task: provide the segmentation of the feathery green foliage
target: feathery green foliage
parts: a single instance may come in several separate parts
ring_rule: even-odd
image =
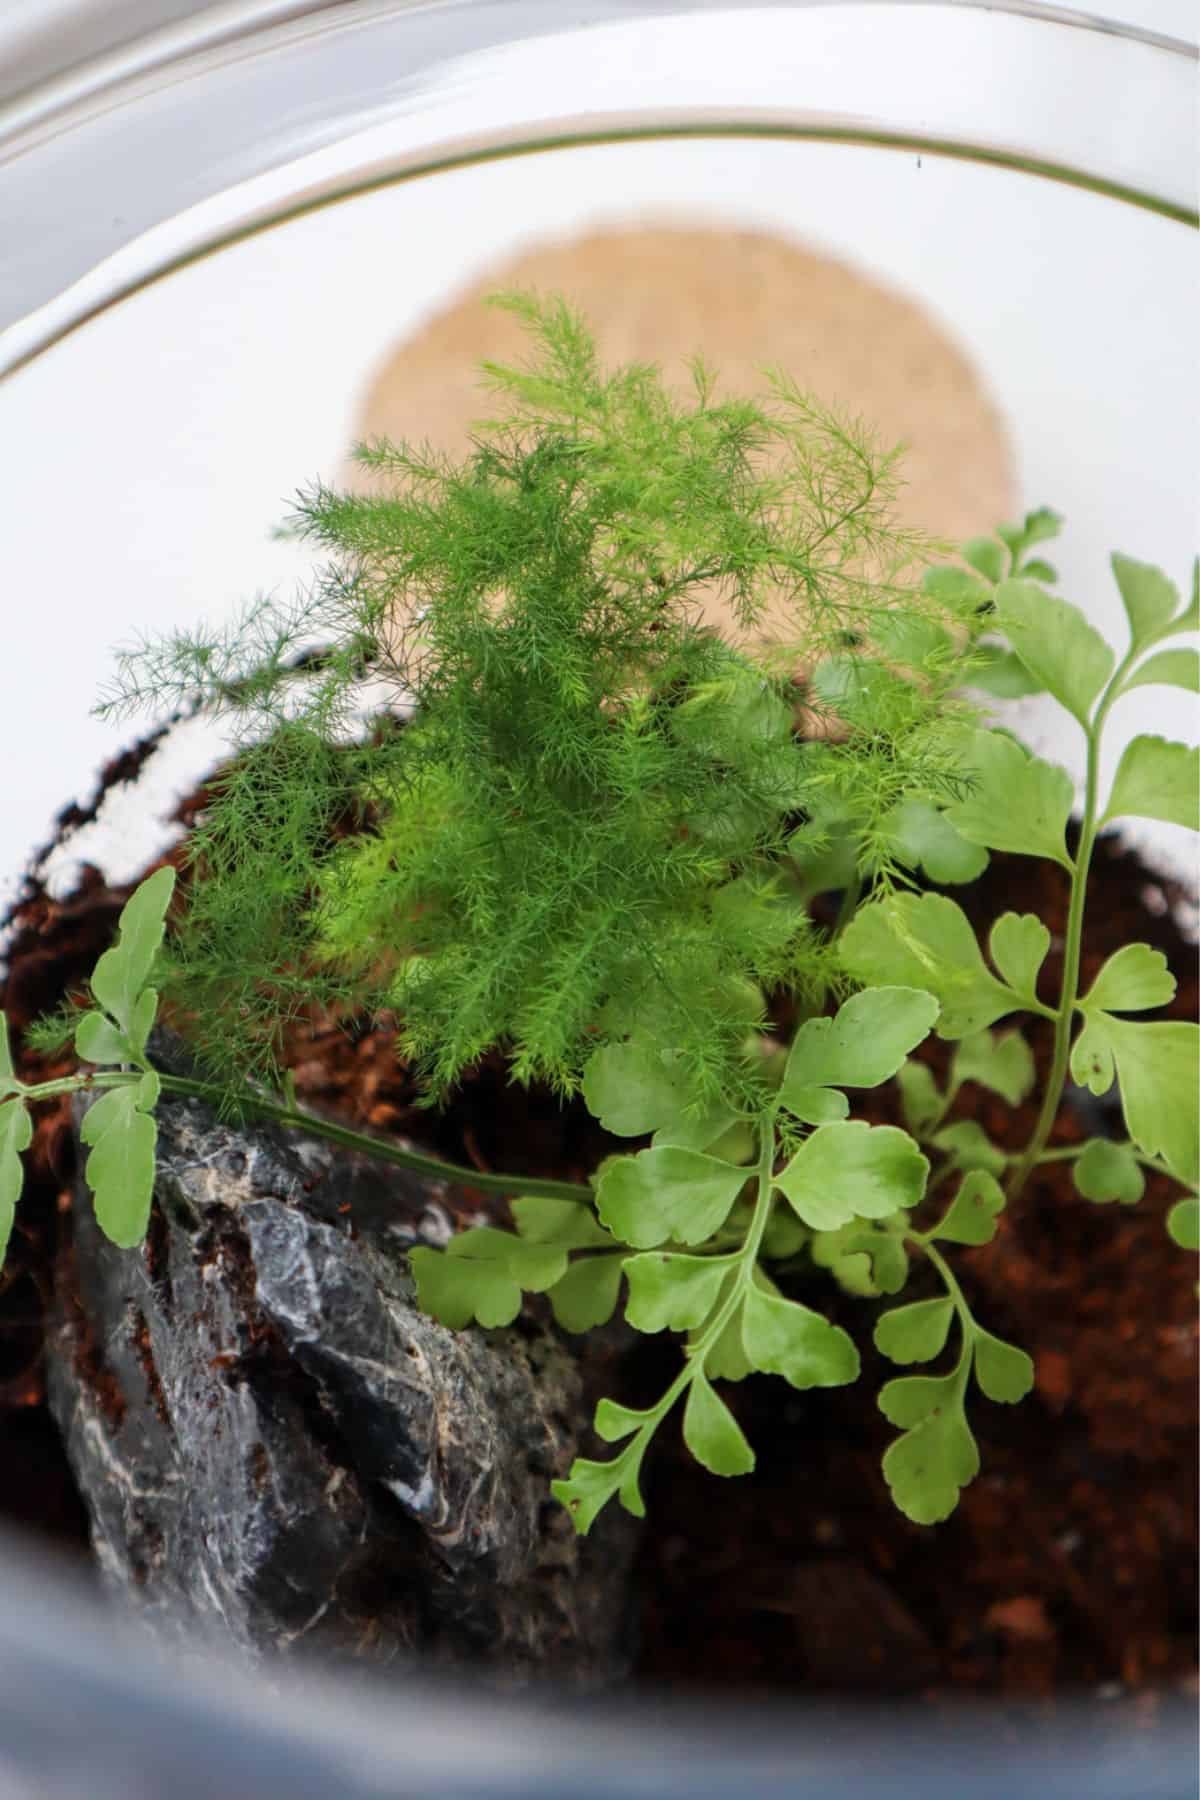
[[[83,1124],[100,1225],[122,1245],[143,1235],[153,1180],[154,1106],[161,1092],[203,1094],[426,1170],[430,1159],[325,1122],[244,1082],[271,1067],[281,1023],[308,1004],[394,1014],[435,1101],[489,1048],[503,1048],[515,1080],[575,1091],[614,1136],[650,1141],[604,1161],[589,1187],[471,1174],[473,1183],[515,1193],[512,1230],[486,1225],[410,1255],[421,1304],[452,1329],[507,1326],[537,1293],[569,1333],[601,1326],[621,1305],[636,1330],[682,1334],[680,1370],[651,1408],[600,1402],[594,1428],[613,1456],[581,1459],[553,1489],[584,1532],[610,1498],[641,1514],[640,1472],[655,1432],[677,1405],[692,1454],[716,1475],[748,1473],[755,1457],[721,1389],[759,1370],[804,1390],[853,1382],[860,1358],[848,1333],[787,1291],[794,1270],[817,1268],[866,1300],[901,1294],[916,1263],[930,1266],[943,1290],[879,1313],[875,1346],[897,1365],[950,1365],[886,1382],[878,1404],[899,1433],[882,1462],[896,1504],[919,1524],[945,1519],[981,1465],[967,1398],[1017,1403],[1033,1385],[1031,1358],[978,1323],[945,1251],[987,1243],[1039,1164],[1067,1159],[1083,1198],[1134,1205],[1151,1170],[1187,1189],[1166,1220],[1176,1242],[1196,1247],[1197,1025],[1126,1017],[1168,1004],[1175,984],[1159,952],[1127,944],[1079,991],[1088,863],[1102,822],[1131,813],[1194,824],[1197,753],[1153,737],[1133,739],[1103,800],[1098,775],[1103,726],[1116,699],[1146,682],[1196,686],[1195,653],[1159,645],[1200,623],[1159,570],[1114,556],[1131,637],[1123,658],[1049,584],[1057,578],[1036,549],[1059,530],[1048,510],[964,546],[963,562],[900,579],[921,547],[889,522],[895,464],[774,375],[766,401],[719,401],[702,364],[683,402],[648,368],[602,371],[584,325],[564,307],[509,296],[534,338],[530,366],[487,370],[504,409],[461,463],[386,443],[359,452],[373,491],[303,495],[296,528],[330,556],[312,592],[291,608],[259,603],[229,633],[181,636],[125,656],[110,708],[157,698],[231,714],[242,737],[192,841],[189,903],[166,954],[160,948],[172,877],[160,870],[131,898],[73,1037],[95,1072],[26,1087],[0,1034],[0,1234],[12,1224],[32,1101],[81,1086],[105,1089]],[[1061,983],[1051,996],[1042,977],[1051,934],[1036,916],[1002,914],[981,946],[958,902],[915,881],[959,887],[979,876],[992,849],[1046,858],[1071,886]],[[1068,849],[1072,783],[956,696],[964,681],[1003,696],[1046,690],[1087,736],[1088,770],[1079,842]],[[1053,1057],[1032,1139],[1008,1150],[953,1110],[963,1087],[981,1086],[1016,1108],[1037,1081],[1018,1013],[1053,1025]],[[1118,1080],[1129,1140],[1047,1149],[1068,1074],[1100,1094]],[[160,1076],[146,1060],[155,978],[190,1017],[215,1083]],[[852,1094],[896,1081],[904,1128],[851,1118]],[[790,1049],[764,1035],[778,993],[801,1003]],[[955,1045],[944,1085],[914,1055],[931,1031]],[[843,894],[834,930],[815,924],[809,900]],[[724,600],[738,630],[722,636],[702,607]]]

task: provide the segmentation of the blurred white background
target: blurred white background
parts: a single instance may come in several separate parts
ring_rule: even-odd
[[[1116,633],[1122,616],[1106,565],[1110,548],[1158,562],[1182,585],[1195,544],[1200,473],[1196,233],[1096,196],[996,169],[858,148],[725,140],[584,148],[464,169],[345,202],[254,238],[150,287],[59,344],[0,387],[6,514],[0,545],[0,601],[4,622],[0,750],[8,776],[0,819],[0,904],[12,894],[27,856],[66,801],[86,797],[100,764],[151,721],[106,726],[89,715],[117,643],[227,614],[256,592],[285,589],[303,574],[304,558],[269,537],[297,486],[340,468],[364,388],[385,351],[494,263],[524,246],[599,224],[634,220],[738,223],[799,237],[919,300],[974,361],[1009,424],[1024,504],[1053,504],[1069,521],[1058,562],[1065,591]],[[162,777],[153,801],[112,807],[101,836],[81,834],[72,849],[128,879],[165,841],[160,816],[203,770],[213,752],[209,740],[189,744]],[[1195,708],[1177,691],[1145,689],[1124,703],[1123,727],[1196,736]],[[1128,10],[1143,26],[1183,34],[1194,29],[1192,0],[1132,0]],[[1030,728],[1061,758],[1078,766],[1080,746],[1034,709]],[[1155,832],[1168,857],[1185,856],[1182,833]],[[32,32],[38,7],[21,0]]]

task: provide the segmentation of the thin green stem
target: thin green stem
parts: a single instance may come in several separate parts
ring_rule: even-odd
[[[284,1128],[295,1129],[436,1180],[455,1183],[488,1192],[563,1199],[591,1205],[593,1190],[580,1184],[494,1172],[486,1172],[449,1163],[397,1143],[361,1133],[294,1105],[279,1104],[248,1090],[238,1098],[238,1108]],[[37,1101],[76,1091],[87,1091],[136,1084],[142,1077],[142,1070],[97,1070],[87,1074],[65,1077],[17,1090],[25,1100]],[[217,1105],[225,1091],[211,1083],[162,1073],[162,1091]]]
[[[1067,927],[1065,935],[1063,973],[1056,1015],[1051,1068],[1035,1129],[1010,1178],[1006,1197],[1009,1205],[1019,1197],[1031,1173],[1040,1160],[1057,1117],[1068,1070],[1075,1008],[1078,996],[1084,910],[1090,864],[1099,827],[1098,783],[1100,746],[1104,723],[1135,654],[1131,647],[1107,684],[1090,726],[1086,727],[1087,753],[1085,796],[1080,835],[1073,866]]]

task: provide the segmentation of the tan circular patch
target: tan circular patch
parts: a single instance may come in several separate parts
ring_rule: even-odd
[[[511,316],[483,305],[485,295],[510,286],[562,294],[585,313],[606,365],[635,360],[657,363],[669,379],[688,380],[683,359],[698,351],[719,370],[718,394],[760,393],[762,365],[779,364],[819,400],[868,424],[883,447],[906,443],[899,521],[956,541],[986,530],[1015,510],[1012,457],[999,412],[963,352],[916,303],[829,257],[765,232],[638,226],[545,245],[499,265],[393,351],[369,386],[357,425],[357,436],[425,441],[450,453],[466,450],[471,424],[488,412],[490,398],[476,384],[481,359],[510,360],[524,354],[523,330]]]

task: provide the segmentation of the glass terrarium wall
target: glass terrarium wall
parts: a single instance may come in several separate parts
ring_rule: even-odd
[[[38,250],[24,234],[13,266],[26,300],[0,341],[12,371],[0,394],[9,506],[1,559],[6,600],[5,756],[28,776],[5,801],[3,872],[12,878],[53,814],[133,730],[87,718],[117,641],[229,613],[255,594],[303,579],[307,559],[270,536],[295,489],[316,475],[340,476],[351,439],[376,427],[439,436],[437,369],[461,352],[445,411],[459,417],[470,367],[489,346],[464,293],[553,265],[583,241],[603,247],[564,284],[622,338],[621,354],[701,349],[720,364],[731,335],[718,298],[742,289],[764,362],[791,361],[801,379],[913,444],[913,497],[928,528],[958,535],[988,529],[996,506],[1054,505],[1069,523],[1059,562],[1065,592],[1120,631],[1106,554],[1116,546],[1187,579],[1198,487],[1195,232],[1187,223],[1185,52],[1048,21],[947,7],[631,8],[589,30],[560,30],[536,7],[510,40],[473,48],[471,8],[423,9],[458,21],[458,39],[416,77],[362,88],[339,134],[318,103],[353,44],[345,19],[235,55],[218,44],[163,86],[145,69],[127,99],[168,160],[206,104],[214,133],[207,180],[156,181],[134,167],[138,141],[80,101],[46,125],[48,155],[79,158],[90,132],[111,149],[110,225]],[[294,119],[272,167],[260,155],[278,120],[255,133],[240,109],[289,58],[310,83],[308,129]],[[115,878],[130,878],[163,839],[157,812],[142,795],[110,815],[99,855]],[[1125,728],[1194,734],[1187,697],[1153,690]],[[814,322],[814,269],[871,303],[822,336]],[[372,21],[404,33],[406,7],[361,8],[360,71]],[[177,789],[201,772],[212,745],[193,741],[168,777]],[[612,244],[654,240],[659,253],[621,262]],[[733,361],[749,355],[745,316]],[[1153,828],[1170,856],[1171,827]],[[1083,746],[1054,741],[1062,760]]]

